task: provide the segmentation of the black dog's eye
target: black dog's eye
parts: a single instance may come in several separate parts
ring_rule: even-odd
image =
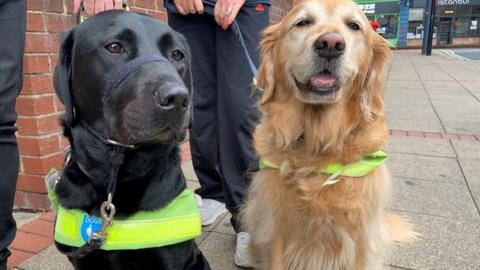
[[[310,25],[312,22],[309,20],[305,20],[307,19],[303,20],[302,20],[296,23],[295,26],[300,27],[302,27]]]
[[[360,28],[359,24],[358,24],[355,22],[350,22],[346,24],[348,25],[348,27],[355,31],[360,30]]]
[[[114,54],[118,54],[124,52],[124,50],[120,43],[115,42],[110,44],[109,44],[105,46],[105,50],[106,48],[110,53]]]
[[[183,59],[184,58],[184,54],[178,50],[176,50],[171,53],[171,58],[176,61],[179,61]]]

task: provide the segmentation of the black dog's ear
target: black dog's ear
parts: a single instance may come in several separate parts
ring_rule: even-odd
[[[67,125],[71,126],[73,122],[75,114],[74,109],[72,95],[71,91],[72,65],[72,53],[74,41],[74,28],[67,32],[62,34],[62,39],[60,47],[59,55],[59,59],[55,69],[53,81],[54,81],[54,87],[58,97],[63,104],[65,108],[65,114],[64,119]]]

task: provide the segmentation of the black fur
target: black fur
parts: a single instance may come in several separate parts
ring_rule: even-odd
[[[109,147],[79,124],[82,120],[99,133],[124,143],[139,145],[135,150],[125,150],[125,160],[120,169],[113,203],[116,207],[116,218],[126,217],[140,210],[153,210],[163,207],[180,193],[186,186],[184,177],[181,171],[178,141],[184,138],[185,131],[191,120],[191,106],[169,110],[158,108],[156,97],[174,88],[191,93],[190,54],[185,38],[159,21],[143,15],[121,11],[107,11],[88,19],[65,34],[61,44],[59,62],[55,70],[54,83],[57,94],[65,106],[65,114],[62,121],[65,136],[69,139],[72,149],[71,161],[64,170],[63,176],[55,188],[61,205],[67,208],[76,208],[98,215],[98,208],[107,197],[106,187],[111,168]],[[97,250],[84,258],[69,258],[76,269],[128,269],[132,270],[151,269],[209,269],[208,264],[193,240],[165,247],[136,250],[114,251]],[[101,98],[104,94],[105,74],[133,59],[147,55],[163,55],[170,63],[155,62],[142,65],[124,80],[105,103]],[[125,50],[120,54],[111,54],[104,46],[117,41]],[[172,59],[171,53],[176,50],[186,56],[179,61]],[[75,249],[56,242],[57,248],[67,252]]]

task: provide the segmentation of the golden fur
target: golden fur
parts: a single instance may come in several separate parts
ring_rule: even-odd
[[[264,92],[259,106],[264,115],[254,134],[255,149],[261,157],[278,165],[280,169],[263,169],[255,176],[250,187],[243,219],[247,230],[252,236],[252,249],[260,269],[281,270],[370,270],[383,269],[383,256],[394,240],[407,240],[415,237],[408,223],[397,217],[384,211],[389,197],[390,179],[385,167],[381,166],[367,176],[360,178],[341,177],[342,181],[330,186],[321,186],[329,175],[316,173],[318,168],[330,162],[339,162],[346,164],[357,161],[367,154],[385,148],[387,139],[387,128],[384,117],[383,89],[384,85],[384,71],[390,55],[390,51],[386,41],[371,29],[367,19],[351,0],[310,0],[297,5],[281,22],[266,29],[261,43],[262,61],[257,77],[258,87]],[[346,45],[345,52],[336,63],[335,73],[339,90],[332,95],[315,95],[299,91],[294,79],[305,82],[315,73],[318,67],[312,45],[317,38],[328,32],[337,32],[344,38]],[[354,31],[348,25],[351,21],[360,25],[360,30]],[[299,27],[297,22],[306,19],[310,24]]]

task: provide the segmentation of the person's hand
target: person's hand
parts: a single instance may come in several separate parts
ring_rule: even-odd
[[[225,30],[231,25],[238,13],[238,12],[245,2],[245,0],[217,0],[216,5],[215,3],[214,14],[215,20],[219,26],[220,26]]]
[[[115,9],[121,9],[123,8],[122,4],[122,0],[74,0],[74,9],[73,11],[76,15],[80,10],[80,6],[82,2],[84,7],[85,15],[90,16],[106,10]]]
[[[202,0],[174,0],[175,5],[179,13],[183,15],[199,13],[197,14],[203,14],[204,10],[204,6],[203,5]]]

